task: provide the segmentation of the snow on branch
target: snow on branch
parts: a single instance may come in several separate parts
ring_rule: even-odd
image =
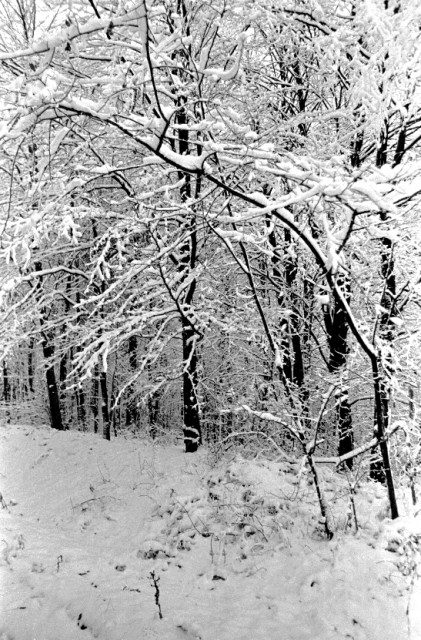
[[[92,18],[83,25],[79,24],[73,25],[54,34],[48,37],[33,43],[31,47],[11,52],[0,53],[0,61],[14,60],[18,58],[27,57],[40,54],[45,53],[84,35],[88,35],[100,31],[105,31],[110,28],[129,25],[134,19],[139,20],[138,10],[130,12],[123,16],[112,19],[104,19]]]
[[[350,460],[380,445],[382,441],[387,441],[399,428],[404,428],[406,424],[404,421],[400,420],[393,424],[382,439],[375,437],[368,442],[341,456],[337,456],[322,458],[314,458],[314,463],[334,464],[339,466],[345,462]]]
[[[241,408],[248,412],[251,415],[253,415],[263,420],[273,422],[280,425],[286,429],[301,443],[303,442],[303,438],[302,433],[280,418],[269,412],[257,411],[252,409],[246,405],[242,405]]]

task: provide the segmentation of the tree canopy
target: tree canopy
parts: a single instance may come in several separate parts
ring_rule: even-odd
[[[371,476],[387,482],[393,511],[393,481],[388,439],[404,416],[407,440],[417,439],[416,410],[418,396],[420,275],[420,45],[421,8],[415,0],[226,1],[222,0],[108,1],[14,0],[0,4],[4,28],[0,44],[1,173],[1,233],[0,344],[3,361],[3,400],[11,401],[13,375],[23,381],[19,392],[26,398],[35,392],[34,359],[38,367],[37,389],[47,381],[49,414],[54,427],[103,428],[105,436],[134,424],[146,424],[152,433],[182,423],[186,450],[193,452],[204,438],[247,438],[246,433],[259,433],[279,446],[291,447],[291,437],[313,461],[315,454],[351,467],[357,451],[377,448],[371,463]]]

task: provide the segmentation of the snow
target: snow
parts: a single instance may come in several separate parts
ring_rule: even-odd
[[[83,35],[87,35],[104,30],[108,29],[110,25],[110,19],[102,19],[92,18],[84,24],[78,23],[66,29],[59,30],[45,38],[36,41],[28,48],[10,52],[0,52],[0,60],[5,60],[31,56],[49,51],[63,44],[71,41]],[[139,9],[135,9],[120,16],[114,17],[111,24],[115,27],[122,26],[129,23],[134,19],[142,19],[142,14],[139,14]],[[149,16],[158,15],[164,11],[163,7],[149,8]]]
[[[74,432],[56,432],[45,427],[0,425],[1,491],[0,604],[0,639],[5,640],[137,640],[158,639],[246,640],[337,640],[345,637],[360,640],[416,640],[421,638],[421,581],[417,579],[421,530],[421,510],[407,508],[405,515],[393,522],[388,519],[384,487],[365,481],[355,495],[359,527],[357,534],[349,517],[349,498],[346,479],[327,468],[320,469],[337,531],[332,541],[324,540],[312,478],[302,464],[284,455],[275,461],[257,457],[218,456],[204,448],[197,454],[183,454],[180,444],[153,444],[143,439],[120,437],[109,443],[97,435]],[[157,614],[156,587],[163,619]]]
[[[204,69],[201,65],[206,63],[207,57],[207,53],[205,53],[204,57],[200,59],[199,71],[205,75],[210,76],[212,80],[217,81],[219,80],[224,81],[232,80],[238,75],[240,68],[242,56],[243,51],[240,45],[234,64],[229,69],[219,68],[210,68]]]
[[[202,170],[204,163],[210,154],[206,151],[199,156],[195,156],[191,154],[183,155],[175,152],[166,144],[159,146],[159,138],[157,137],[148,136],[138,139],[149,148],[155,150],[163,162],[168,162],[189,172],[197,172]],[[144,166],[152,163],[159,163],[159,161],[154,154],[152,157],[145,158],[143,164]]]

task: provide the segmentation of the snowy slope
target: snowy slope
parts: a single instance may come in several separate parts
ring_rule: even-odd
[[[4,499],[0,514],[1,537],[0,574],[0,640],[146,640],[150,639],[255,640],[417,640],[421,638],[421,581],[416,577],[417,541],[421,541],[421,511],[391,523],[386,517],[384,488],[366,483],[355,496],[360,530],[356,535],[350,515],[346,480],[325,469],[324,482],[338,532],[331,542],[324,540],[311,479],[294,461],[243,460],[239,457],[214,463],[205,449],[197,455],[185,454],[173,446],[153,446],[145,441],[118,439],[110,443],[94,435],[20,426],[0,426],[0,491]]]

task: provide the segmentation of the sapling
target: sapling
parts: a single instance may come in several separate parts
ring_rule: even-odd
[[[304,434],[300,426],[296,428],[286,422],[280,418],[268,412],[256,411],[245,405],[241,407],[251,414],[264,420],[280,424],[300,443],[306,461],[312,474],[317,495],[323,523],[326,535],[329,540],[334,536],[334,525],[316,466],[313,456],[315,450],[318,444],[317,436],[320,423],[329,399],[333,392],[336,386],[332,385],[326,395],[319,414],[313,436],[310,441],[306,441]]]
[[[155,603],[158,609],[158,614],[160,619],[163,619],[163,616],[161,608],[160,599],[160,592],[159,585],[160,577],[156,575],[155,571],[150,571],[149,576],[151,580],[151,585],[154,589],[154,593]]]
[[[352,471],[345,465],[341,466],[344,469],[349,489],[349,518],[353,518],[355,530],[356,534],[359,530],[359,527],[355,501],[356,489],[357,489],[360,477],[359,478],[358,472],[361,468],[361,461],[357,468]]]

